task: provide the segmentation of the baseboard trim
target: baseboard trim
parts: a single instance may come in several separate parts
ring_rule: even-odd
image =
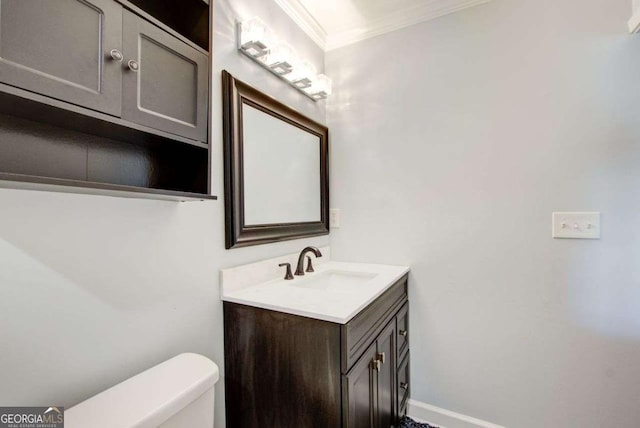
[[[505,427],[475,418],[444,409],[414,400],[410,399],[408,403],[407,413],[410,418],[435,425],[441,428],[505,428]]]

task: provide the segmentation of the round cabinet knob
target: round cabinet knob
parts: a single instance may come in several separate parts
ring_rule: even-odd
[[[409,384],[405,382],[401,382],[400,384],[400,388],[404,389],[404,390],[408,389]]]
[[[407,335],[407,331],[405,330],[399,330],[400,337],[401,336],[406,337]]]
[[[135,72],[139,71],[140,67],[139,63],[133,60],[129,60],[128,62],[128,66],[131,71]]]
[[[122,62],[124,57],[123,56],[122,52],[121,52],[117,49],[113,49],[110,51],[110,55],[113,60],[117,62]]]

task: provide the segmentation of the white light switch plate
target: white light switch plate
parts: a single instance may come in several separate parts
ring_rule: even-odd
[[[329,224],[330,228],[339,228],[340,226],[340,209],[330,209],[329,212]]]
[[[600,239],[601,235],[601,224],[599,212],[554,212],[552,215],[552,238],[583,239]]]

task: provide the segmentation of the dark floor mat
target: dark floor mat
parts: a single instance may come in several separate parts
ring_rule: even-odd
[[[408,417],[404,417],[401,421],[399,427],[400,428],[438,428],[438,427],[424,423],[417,422],[412,419]]]

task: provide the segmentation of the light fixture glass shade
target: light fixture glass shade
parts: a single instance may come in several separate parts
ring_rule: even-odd
[[[242,22],[240,25],[240,48],[252,57],[257,58],[263,57],[265,55],[269,52],[269,48],[273,43],[274,36],[270,30],[259,17],[254,17]]]
[[[285,75],[293,71],[293,64],[297,56],[293,48],[285,42],[278,42],[269,51],[268,55],[265,56],[263,61],[271,70],[280,75]]]
[[[288,80],[295,86],[300,89],[308,88],[312,86],[317,72],[316,68],[313,64],[308,61],[304,60],[299,60],[294,63],[292,72],[284,76]]]
[[[318,74],[315,78],[311,87],[305,89],[305,91],[315,99],[326,99],[332,92],[332,83],[331,79],[327,76],[323,74]]]

